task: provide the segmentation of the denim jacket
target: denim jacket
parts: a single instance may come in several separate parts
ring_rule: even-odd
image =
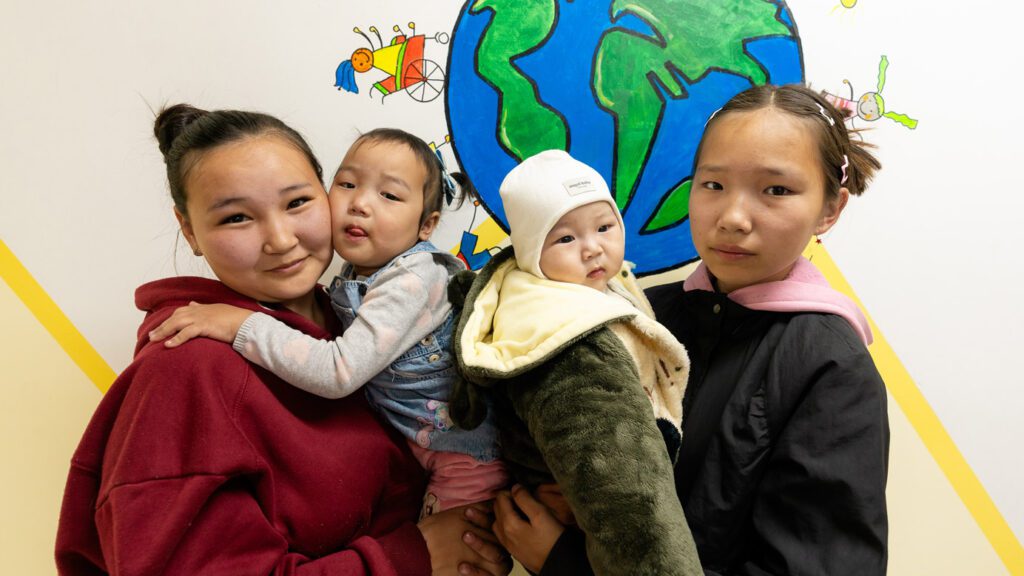
[[[440,451],[464,453],[484,462],[499,458],[497,433],[491,413],[478,428],[471,430],[460,429],[454,425],[448,414],[448,402],[453,382],[459,377],[452,353],[454,314],[450,309],[441,324],[372,379],[364,386],[369,402],[402,434],[424,448]],[[359,308],[368,291],[383,289],[382,285],[373,284],[382,273],[401,259],[417,253],[430,252],[438,266],[447,267],[450,275],[464,268],[459,260],[429,243],[423,240],[365,279],[355,279],[351,266],[346,266],[342,275],[334,280],[330,290],[332,306],[346,329],[359,314]]]

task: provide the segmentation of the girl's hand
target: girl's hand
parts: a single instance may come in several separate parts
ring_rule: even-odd
[[[574,514],[557,483],[553,483],[538,485],[532,494],[535,499],[547,507],[559,522],[564,525],[575,525],[576,523]]]
[[[164,343],[165,347],[172,348],[178,346],[196,337],[206,337],[228,343],[232,343],[243,322],[254,312],[225,304],[212,304],[206,305],[190,302],[188,306],[176,309],[168,319],[149,333],[150,340],[155,341],[168,338]]]
[[[432,575],[487,576],[506,576],[512,569],[511,559],[499,546],[495,537],[487,527],[490,522],[490,503],[470,505],[454,508],[433,514],[422,519],[417,525],[427,544],[432,566]]]
[[[523,486],[517,485],[512,488],[511,495],[507,492],[500,492],[495,502],[496,520],[494,524],[494,532],[501,544],[505,546],[516,560],[532,573],[538,573],[543,566],[551,550],[565,529],[546,506],[537,500]]]

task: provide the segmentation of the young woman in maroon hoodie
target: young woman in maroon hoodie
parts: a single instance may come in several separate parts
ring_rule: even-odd
[[[175,214],[195,255],[204,256],[219,281],[193,277],[169,278],[144,285],[136,292],[136,305],[148,314],[139,330],[134,362],[123,372],[100,403],[72,459],[57,536],[56,559],[60,574],[340,574],[344,575],[507,574],[511,567],[489,531],[487,513],[460,507],[417,521],[424,487],[424,474],[400,436],[376,418],[361,394],[331,401],[303,392],[245,360],[226,343],[200,338],[174,350],[149,341],[148,334],[177,308],[190,302],[230,304],[266,313],[308,334],[329,340],[337,326],[327,296],[316,283],[332,258],[330,216],[319,163],[299,134],[272,116],[240,111],[204,111],[180,104],[162,111],[154,128],[166,165]]]

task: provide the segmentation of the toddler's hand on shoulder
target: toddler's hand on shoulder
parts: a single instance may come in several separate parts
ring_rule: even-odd
[[[149,333],[149,340],[154,341],[166,339],[164,345],[169,348],[177,347],[196,337],[206,337],[232,344],[242,324],[254,312],[225,304],[199,304],[191,301],[188,306],[176,309],[168,319]]]

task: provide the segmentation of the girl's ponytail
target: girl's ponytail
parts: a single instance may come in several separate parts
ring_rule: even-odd
[[[881,167],[879,160],[869,151],[876,146],[859,138],[861,129],[846,131],[845,153],[848,160],[848,166],[846,170],[846,182],[840,184],[849,190],[850,194],[858,196],[862,194],[876,173]]]
[[[467,175],[461,172],[450,172],[449,175],[457,184],[453,199],[450,205],[456,210],[461,207],[466,200],[476,201],[478,198],[478,194],[477,190]]]

